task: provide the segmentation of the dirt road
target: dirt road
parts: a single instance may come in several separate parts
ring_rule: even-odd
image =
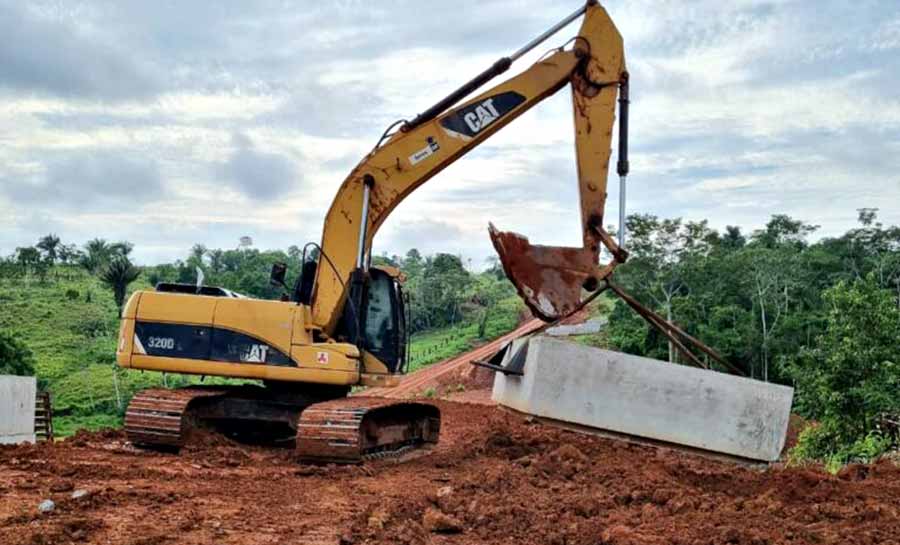
[[[900,533],[900,469],[891,463],[851,467],[838,476],[801,468],[761,470],[545,427],[493,407],[438,401],[446,422],[440,445],[429,454],[405,462],[379,461],[356,467],[320,467],[297,464],[289,452],[237,446],[220,439],[187,448],[181,456],[134,451],[119,432],[80,435],[63,443],[0,448],[0,543],[7,545],[56,543],[185,544],[489,543],[510,544],[715,544],[846,543],[897,544]],[[45,498],[56,502],[54,511],[41,515],[37,507]],[[76,490],[87,491],[85,497],[71,498]]]

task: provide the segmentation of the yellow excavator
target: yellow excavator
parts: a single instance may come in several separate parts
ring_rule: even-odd
[[[418,187],[538,103],[567,85],[571,89],[584,246],[576,249],[531,245],[525,237],[490,227],[490,235],[507,274],[534,313],[548,322],[576,311],[627,255],[602,226],[616,102],[620,107],[618,171],[623,181],[627,171],[627,125],[628,81],[621,37],[605,9],[592,0],[513,54],[502,59],[414,119],[393,124],[343,182],[326,216],[321,244],[307,244],[296,285],[285,287],[285,266],[273,266],[271,281],[291,292],[286,301],[245,298],[222,288],[164,283],[132,295],[123,310],[116,362],[124,368],[263,381],[261,386],[195,386],[179,389],[149,389],[135,395],[124,418],[127,435],[138,446],[180,448],[194,429],[207,428],[248,440],[293,442],[301,459],[349,463],[415,449],[437,442],[440,429],[440,412],[433,405],[347,395],[354,386],[389,386],[397,383],[408,365],[407,309],[399,269],[370,266],[372,239],[394,208]],[[580,17],[584,18],[578,35],[546,54],[523,72],[468,100],[463,100],[555,33]],[[613,257],[608,266],[598,264],[603,246]]]

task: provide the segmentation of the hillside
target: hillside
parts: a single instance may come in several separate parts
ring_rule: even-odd
[[[37,377],[53,396],[54,408],[60,416],[55,421],[59,434],[69,435],[79,428],[93,428],[114,425],[119,421],[118,413],[132,391],[161,383],[161,378],[154,375],[128,372],[114,368],[115,346],[118,324],[116,307],[111,292],[96,279],[79,268],[59,266],[50,274],[43,284],[34,279],[6,279],[0,283],[0,328],[18,335],[35,355]],[[149,286],[140,280],[131,285],[134,290]],[[115,377],[118,381],[119,393],[117,398]]]
[[[115,349],[118,327],[116,307],[110,290],[97,279],[78,267],[56,266],[43,284],[36,279],[0,279],[0,329],[17,335],[34,354],[38,379],[53,396],[57,434],[61,436],[71,435],[77,430],[119,426],[127,402],[135,392],[144,388],[166,384],[171,387],[196,382],[197,378],[121,369],[115,366]],[[414,370],[465,351],[478,344],[506,333],[516,326],[520,306],[516,297],[500,300],[486,321],[483,340],[478,335],[479,323],[465,322],[416,334],[411,339],[410,370]],[[150,288],[145,274],[129,287],[131,291]]]

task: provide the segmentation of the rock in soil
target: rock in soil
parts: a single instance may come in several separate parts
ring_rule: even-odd
[[[459,533],[462,529],[462,525],[457,519],[434,508],[429,507],[426,511],[423,517],[423,525],[428,531],[436,533]]]

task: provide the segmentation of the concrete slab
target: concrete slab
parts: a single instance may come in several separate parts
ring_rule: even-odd
[[[523,376],[495,374],[492,397],[498,403],[528,414],[603,430],[755,460],[774,461],[779,457],[784,445],[793,395],[793,388],[581,345],[544,336],[516,341],[509,353],[513,354],[524,342],[528,343]]]
[[[569,324],[558,325],[545,330],[543,334],[556,337],[561,337],[577,335],[594,334],[599,332],[602,328],[606,326],[606,321],[598,318],[593,318],[582,323],[567,325]]]
[[[0,444],[11,444],[26,442],[35,442],[35,433],[34,429],[35,415],[36,381],[35,377],[23,377],[2,375],[0,379]]]

